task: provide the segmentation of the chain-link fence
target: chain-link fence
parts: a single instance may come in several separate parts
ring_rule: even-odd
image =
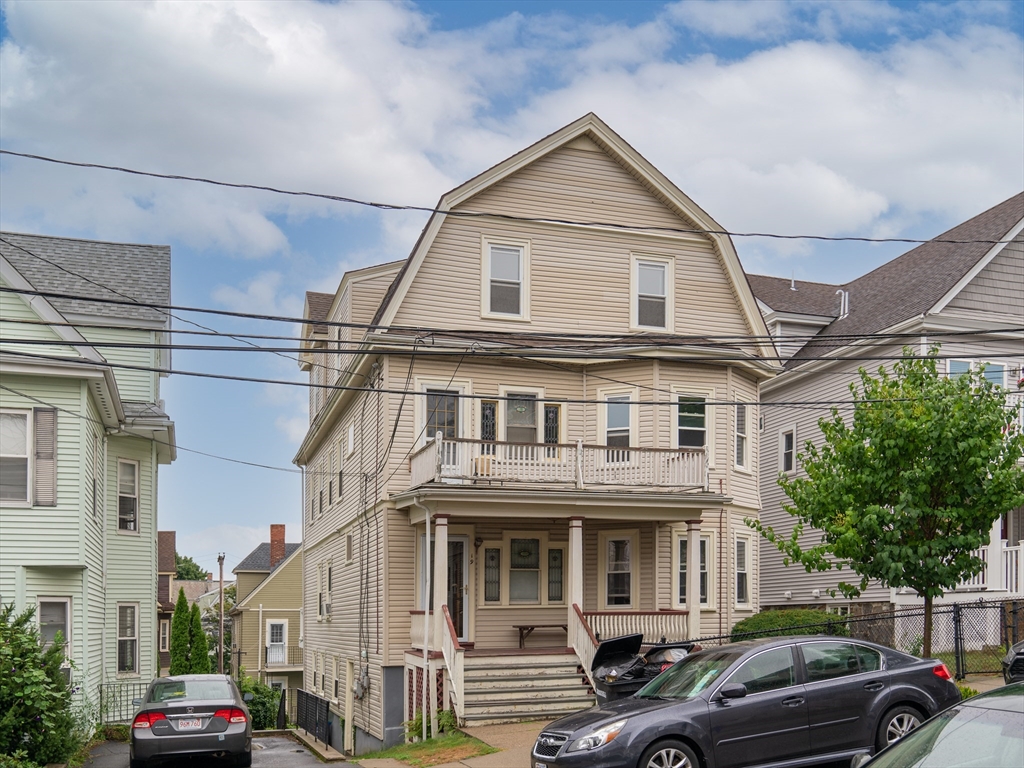
[[[1002,659],[1010,646],[1024,638],[1024,601],[975,601],[934,606],[932,616],[932,657],[944,661],[959,680],[970,674],[1000,672]],[[700,638],[696,641],[704,647],[753,638],[800,634],[809,635],[819,634],[867,640],[915,655],[922,654],[924,631],[924,607],[915,607],[855,616],[836,616],[824,622],[777,629]]]

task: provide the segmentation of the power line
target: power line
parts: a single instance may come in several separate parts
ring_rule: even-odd
[[[78,358],[61,358],[62,362],[77,364],[153,372],[210,379],[281,385],[332,390],[403,395],[426,396],[431,392],[402,389],[365,387],[262,378],[192,371],[176,370],[109,362],[99,363]],[[725,406],[740,405],[770,407],[785,406],[814,406],[825,407],[854,405],[859,403],[904,401],[900,399],[872,400],[859,399],[848,403],[839,401],[791,401],[787,402],[739,400],[705,400],[704,404],[710,406]],[[462,399],[497,401],[521,401],[520,397],[509,395],[470,393],[446,391],[446,395]],[[555,404],[607,405],[608,401],[550,396],[545,396],[544,402]],[[620,400],[621,404],[663,407],[678,405],[672,401]],[[54,357],[5,349],[5,354],[29,359],[52,361]],[[916,402],[917,398],[906,398],[906,402]]]
[[[739,232],[658,226],[643,226],[606,222],[569,220],[549,217],[532,217],[461,210],[447,210],[434,207],[377,202],[350,197],[305,191],[290,190],[264,185],[230,182],[201,177],[151,172],[119,166],[63,160],[46,156],[0,149],[0,154],[79,168],[96,169],[165,180],[193,182],[228,188],[261,191],[288,196],[319,199],[389,211],[410,211],[466,218],[486,218],[513,221],[562,224],[587,227],[611,228],[625,231],[648,232],[664,232],[681,234],[718,235],[733,237],[840,242],[891,243],[920,244],[930,242],[958,244],[1000,244],[1010,242],[1005,240],[936,238],[930,239],[892,238],[875,238],[848,236],[792,235],[755,232]]]

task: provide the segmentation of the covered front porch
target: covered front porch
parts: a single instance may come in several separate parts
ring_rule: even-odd
[[[599,640],[635,633],[643,634],[646,643],[699,637],[700,612],[686,610],[685,595],[701,595],[701,568],[687,568],[686,563],[701,563],[701,517],[708,510],[718,510],[727,498],[707,493],[660,493],[458,487],[441,484],[397,498],[399,509],[406,509],[416,536],[416,606],[412,611],[407,666],[443,668],[442,691],[427,700],[453,707],[460,722],[493,722],[559,714],[592,705],[590,666]],[[486,713],[474,706],[478,698],[489,699]],[[498,713],[492,706],[497,695],[507,705]],[[665,541],[666,531],[672,531],[673,541]]]

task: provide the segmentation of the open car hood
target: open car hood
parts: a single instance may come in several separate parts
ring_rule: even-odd
[[[606,665],[613,659],[623,659],[638,656],[643,642],[643,634],[632,634],[602,641],[597,648],[591,666],[591,671],[595,671],[600,666]]]

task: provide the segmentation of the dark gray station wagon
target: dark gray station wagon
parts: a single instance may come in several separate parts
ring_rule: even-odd
[[[840,760],[888,746],[932,715],[960,701],[960,694],[943,662],[920,659],[873,643],[817,636],[752,640],[709,649],[687,656],[631,697],[570,715],[551,723],[539,736],[532,753],[532,768],[759,768],[809,765]]]

